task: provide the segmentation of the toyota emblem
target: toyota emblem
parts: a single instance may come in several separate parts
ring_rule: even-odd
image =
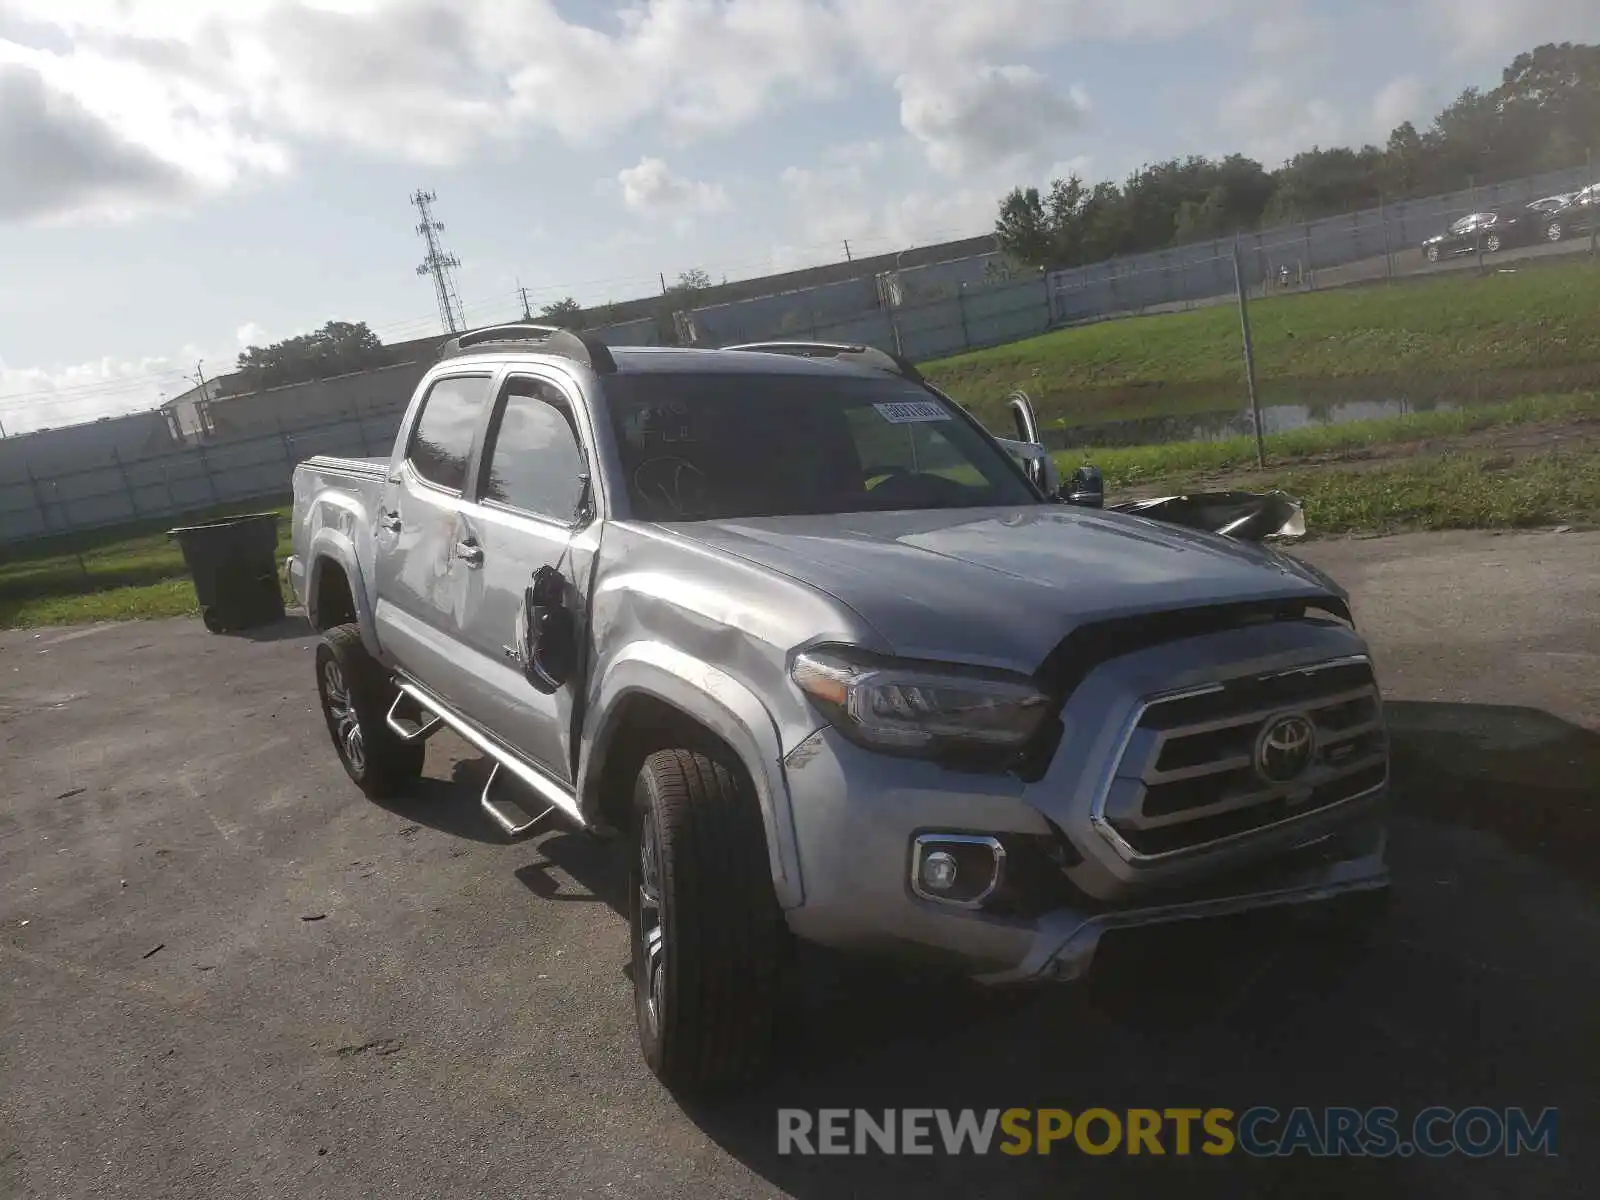
[[[1287,784],[1299,778],[1311,764],[1316,750],[1316,731],[1311,721],[1302,714],[1289,714],[1276,717],[1266,722],[1256,740],[1254,759],[1255,770],[1264,781],[1274,784]]]

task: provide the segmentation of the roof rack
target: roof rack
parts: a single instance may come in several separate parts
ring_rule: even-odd
[[[922,375],[909,360],[874,347],[861,344],[786,341],[741,344],[723,348],[734,351],[773,353],[812,358],[831,358],[855,363],[899,375],[916,382],[922,382]]]
[[[514,323],[487,327],[462,334],[445,342],[439,354],[442,359],[482,350],[507,348],[530,349],[574,360],[601,374],[614,373],[618,368],[608,345],[592,335],[574,332],[560,327],[530,323]]]

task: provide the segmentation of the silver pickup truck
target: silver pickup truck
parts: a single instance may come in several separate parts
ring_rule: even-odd
[[[779,344],[721,349],[616,348],[554,328],[511,325],[459,337],[418,385],[389,460],[309,459],[295,470],[291,580],[317,630],[316,677],[330,737],[349,776],[373,797],[405,788],[422,771],[425,738],[448,727],[495,764],[480,803],[514,837],[551,814],[629,845],[632,969],[641,1046],[650,1068],[675,1088],[724,1086],[758,1072],[773,1037],[780,973],[794,939],[922,962],[993,984],[1080,976],[1107,930],[1315,901],[1356,908],[1384,891],[1388,748],[1375,672],[1340,588],[1312,567],[1266,546],[1061,501],[1040,447],[1000,440],[900,359],[860,347]]]

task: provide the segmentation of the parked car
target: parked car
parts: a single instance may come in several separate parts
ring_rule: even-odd
[[[459,336],[418,384],[388,459],[311,458],[295,468],[291,581],[321,639],[314,656],[321,710],[344,771],[373,798],[403,790],[422,772],[425,738],[448,727],[494,763],[479,803],[508,836],[524,835],[552,814],[628,848],[632,975],[639,1038],[648,1066],[672,1087],[700,1089],[748,1078],[764,1063],[779,1010],[780,967],[794,939],[942,965],[990,984],[1076,978],[1106,931],[1292,904],[1330,913],[1384,894],[1388,743],[1371,657],[1340,587],[1316,569],[1272,547],[1185,527],[1198,522],[1263,534],[1298,515],[1233,496],[1152,500],[1142,516],[1061,502],[1026,397],[1011,398],[1023,441],[1000,440],[902,360],[864,347],[770,344],[726,349],[620,348],[554,328],[512,325]],[[1080,469],[1069,494],[1099,504],[1098,476]]]
[[[1540,213],[1548,213],[1569,203],[1573,197],[1573,193],[1565,193],[1542,198],[1527,205],[1528,210]]]
[[[1467,215],[1452,223],[1446,231],[1425,240],[1422,244],[1423,256],[1431,263],[1456,255],[1476,253],[1480,247],[1484,253],[1496,253],[1511,246],[1533,243],[1543,236],[1544,230],[1540,214],[1534,212],[1512,213],[1486,211]]]
[[[1600,189],[1586,189],[1570,202],[1544,215],[1544,236],[1547,241],[1558,242],[1575,235],[1590,236],[1600,224]]]

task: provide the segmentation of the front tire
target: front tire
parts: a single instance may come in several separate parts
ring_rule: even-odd
[[[1431,264],[1435,264],[1439,261],[1440,253],[1438,246],[1434,245],[1426,248],[1425,253],[1426,260]]]
[[[1487,253],[1498,253],[1502,245],[1501,239],[1498,234],[1490,234],[1484,244],[1484,248]]]
[[[672,748],[649,754],[635,779],[629,896],[634,994],[641,1051],[650,1069],[670,1090],[699,1093],[748,1082],[764,1069],[770,1052],[776,1012],[782,936],[781,915],[772,887],[765,836],[754,788],[738,765],[698,749]]]
[[[1546,228],[1545,234],[1546,240],[1552,243],[1560,242],[1565,237],[1565,230],[1561,221],[1557,220],[1549,223]]]
[[[357,625],[347,624],[328,630],[316,648],[315,660],[320,701],[331,740],[348,775],[372,799],[385,799],[400,792],[420,777],[426,753],[425,744],[405,742],[388,727],[385,717],[397,691],[384,668],[366,651]]]

